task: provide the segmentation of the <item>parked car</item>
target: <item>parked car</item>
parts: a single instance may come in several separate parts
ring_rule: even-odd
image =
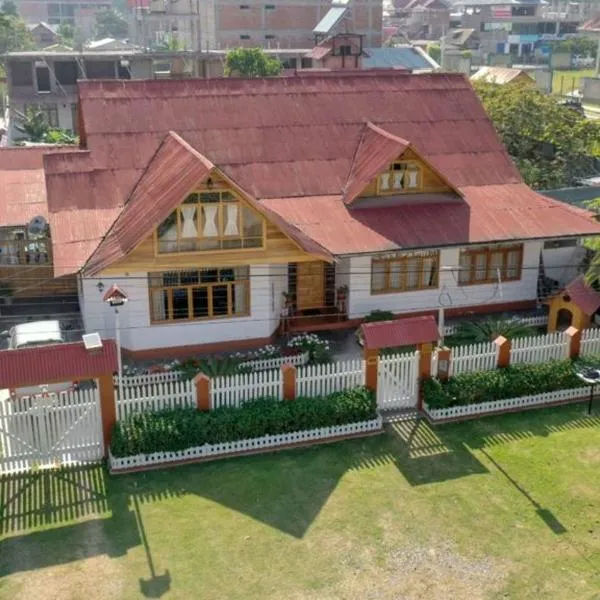
[[[13,327],[7,332],[5,332],[8,337],[8,350],[16,350],[44,345],[59,344],[66,342],[65,335],[61,328],[59,320],[46,320],[20,324]],[[43,384],[10,390],[12,397],[30,396],[31,395],[59,393],[67,391],[72,391],[77,388],[77,382],[62,382],[60,383]]]

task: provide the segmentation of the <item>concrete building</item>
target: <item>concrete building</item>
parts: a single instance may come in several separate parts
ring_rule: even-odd
[[[394,0],[394,12],[389,19],[390,24],[399,27],[400,31],[410,38],[432,40],[439,40],[449,28],[450,18],[449,2],[442,0]]]

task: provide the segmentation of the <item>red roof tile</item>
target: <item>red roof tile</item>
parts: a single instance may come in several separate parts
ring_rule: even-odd
[[[402,318],[397,320],[363,324],[362,329],[365,349],[389,348],[407,346],[425,343],[437,342],[439,335],[437,324],[434,316],[423,316]]]
[[[55,382],[75,381],[92,378],[117,371],[117,353],[115,344],[113,340],[103,340],[103,346],[101,350],[88,351],[82,342],[47,345],[17,350],[6,350],[0,351],[0,388],[15,388]]]
[[[587,285],[583,276],[576,279],[566,286],[564,291],[570,296],[572,301],[587,315],[593,315],[600,307],[600,293],[591,287]]]

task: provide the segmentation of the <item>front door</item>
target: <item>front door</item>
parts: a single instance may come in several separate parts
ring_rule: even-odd
[[[324,293],[324,271],[325,263],[321,261],[305,262],[297,264],[296,299],[296,306],[297,310],[304,310],[324,307],[325,302]]]

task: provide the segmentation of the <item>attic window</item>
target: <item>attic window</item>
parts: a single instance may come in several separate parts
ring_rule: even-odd
[[[422,172],[420,166],[414,161],[394,161],[387,170],[379,175],[377,183],[377,189],[379,195],[404,193],[421,191],[423,185],[422,180]]]

